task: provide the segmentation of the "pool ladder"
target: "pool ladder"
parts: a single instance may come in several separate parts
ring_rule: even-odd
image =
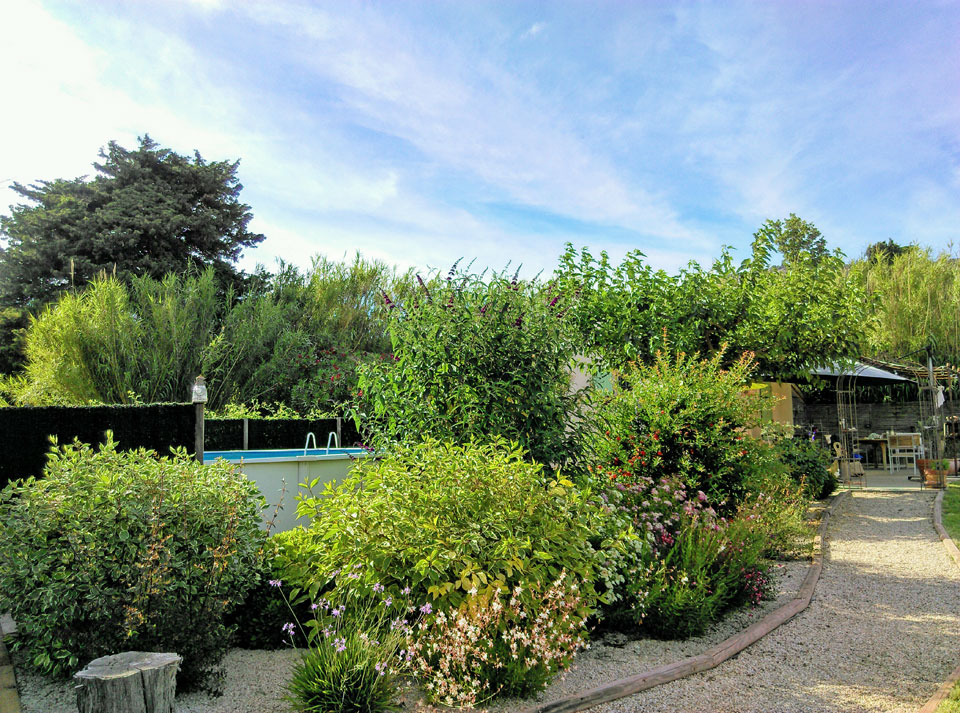
[[[329,455],[331,443],[332,440],[338,450],[340,448],[339,435],[334,431],[329,432],[325,455]],[[306,439],[303,456],[306,456],[308,452],[311,439],[313,439],[314,448],[318,449],[315,433],[311,432],[308,432]]]

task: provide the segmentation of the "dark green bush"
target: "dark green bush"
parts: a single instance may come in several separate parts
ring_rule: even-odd
[[[110,437],[98,452],[79,442],[52,450],[42,479],[15,480],[0,492],[0,598],[9,605],[20,631],[15,645],[25,652],[30,665],[47,674],[68,675],[95,657],[132,649],[175,651],[184,657],[179,683],[186,686],[205,684],[227,648],[230,634],[223,617],[253,585],[261,564],[264,533],[259,524],[262,501],[254,485],[224,461],[204,467],[181,451],[164,458],[143,449],[119,453]]]
[[[828,452],[814,443],[804,439],[792,438],[783,438],[775,444],[775,455],[786,467],[789,474],[796,483],[803,485],[804,494],[813,499],[822,499],[827,497],[836,489],[838,482],[835,475],[828,470],[830,459]]]
[[[284,624],[291,621],[291,613],[300,621],[307,621],[312,615],[309,601],[301,597],[292,597],[293,584],[284,580],[290,559],[288,551],[298,557],[302,551],[300,544],[305,534],[301,528],[280,532],[270,537],[265,548],[264,562],[256,584],[247,594],[243,602],[228,615],[227,622],[234,632],[233,642],[236,647],[247,649],[278,649],[290,646],[291,636],[283,630]],[[293,636],[298,645],[306,645],[299,631],[295,631]]]
[[[579,396],[570,390],[570,368],[576,352],[565,331],[563,297],[538,284],[496,275],[489,277],[457,274],[452,269],[446,280],[437,279],[423,285],[420,294],[399,305],[388,300],[394,359],[359,366],[362,397],[356,419],[386,441],[404,441],[430,437],[459,444],[499,436],[519,443],[534,461],[559,466],[577,461],[581,452]]]

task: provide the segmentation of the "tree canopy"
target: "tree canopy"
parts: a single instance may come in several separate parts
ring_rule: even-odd
[[[238,277],[234,265],[244,248],[256,246],[265,236],[246,230],[252,216],[249,206],[238,201],[242,186],[237,177],[238,161],[205,161],[197,151],[191,158],[161,147],[148,136],[141,137],[137,150],[127,149],[112,141],[99,153],[103,162],[93,163],[97,173],[91,180],[84,177],[39,182],[26,186],[16,182],[12,188],[28,202],[13,206],[11,216],[0,216],[0,236],[5,244],[0,250],[0,306],[33,309],[53,299],[66,288],[85,285],[104,272],[125,282],[134,277],[162,278],[165,274],[212,267],[223,280]]]
[[[556,275],[558,282],[576,295],[572,313],[582,352],[591,356],[598,366],[621,369],[629,362],[652,363],[665,338],[679,351],[712,355],[724,349],[731,360],[748,351],[756,354],[759,375],[783,381],[806,376],[810,368],[858,355],[867,306],[863,284],[848,275],[841,252],[829,252],[818,229],[793,215],[786,221],[767,221],[754,235],[751,256],[737,264],[727,248],[708,270],[694,262],[674,276],[651,268],[638,250],[627,254],[620,265],[613,265],[604,252],[597,259],[584,248],[579,254],[569,244]],[[775,252],[782,255],[781,265],[771,264]]]

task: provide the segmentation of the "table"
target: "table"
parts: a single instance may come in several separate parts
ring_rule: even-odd
[[[879,445],[881,454],[881,464],[876,464],[885,469],[887,468],[888,460],[887,454],[888,442],[886,437],[880,438],[867,438],[858,438],[860,444],[871,444],[875,446]]]

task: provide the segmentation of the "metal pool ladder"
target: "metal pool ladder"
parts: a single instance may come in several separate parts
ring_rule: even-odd
[[[318,449],[316,438],[314,432],[308,432],[306,439],[303,456],[306,456],[308,451],[309,445],[311,438],[313,439],[314,447],[316,449]]]

